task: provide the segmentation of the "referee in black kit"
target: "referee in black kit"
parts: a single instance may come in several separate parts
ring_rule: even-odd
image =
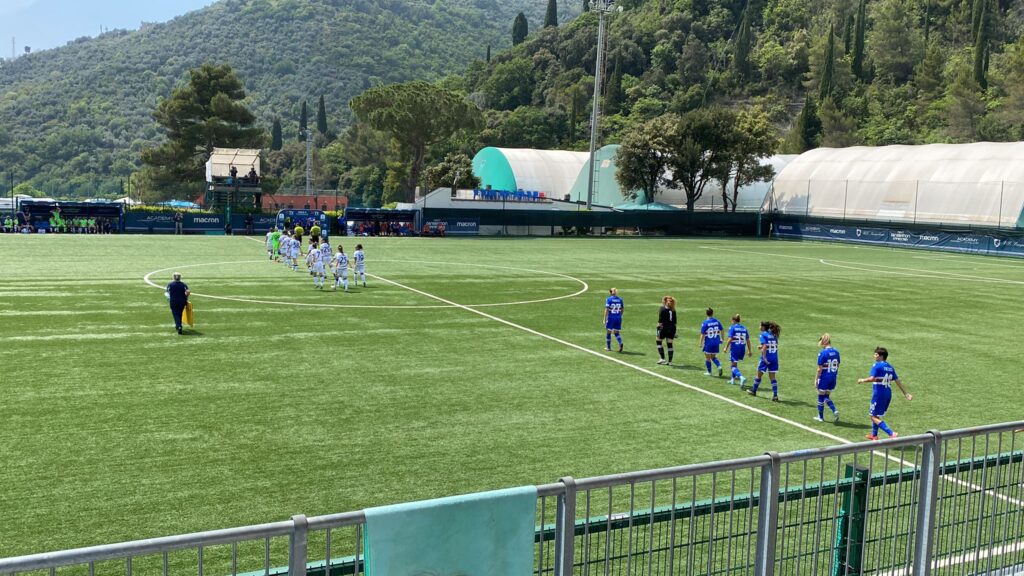
[[[656,344],[660,359],[656,364],[663,365],[672,365],[673,355],[674,355],[673,342],[677,332],[676,300],[671,296],[664,296],[662,300],[662,305],[659,311],[656,338]],[[663,346],[663,341],[667,342],[667,360]]]
[[[188,302],[190,291],[187,285],[181,281],[181,274],[176,271],[173,275],[173,281],[166,286],[165,295],[168,298],[177,333],[182,335],[182,318],[183,312]]]

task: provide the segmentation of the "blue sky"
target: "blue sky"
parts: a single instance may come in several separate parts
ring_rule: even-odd
[[[95,36],[99,34],[101,27],[112,29],[119,28],[136,29],[142,21],[153,22],[163,22],[190,11],[212,4],[216,0],[0,0],[0,56],[10,58],[11,38],[16,37],[16,52],[22,55],[24,46],[31,46],[34,51],[62,46],[67,42],[82,36]]]

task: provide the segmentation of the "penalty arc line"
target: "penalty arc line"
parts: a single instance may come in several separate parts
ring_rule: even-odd
[[[381,281],[470,312],[505,325],[562,345],[643,373],[692,391],[697,392],[746,410],[842,444],[854,444],[853,441],[831,434],[748,405],[738,401],[684,382],[676,379],[561,339],[476,309],[377,275],[368,274],[366,275]],[[947,481],[982,492],[1024,508],[1024,502],[955,478],[942,477]],[[897,457],[874,450],[873,453],[907,467],[913,467],[913,464]]]

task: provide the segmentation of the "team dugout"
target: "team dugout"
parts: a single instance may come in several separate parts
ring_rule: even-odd
[[[121,232],[123,220],[123,204],[111,202],[69,202],[47,201],[21,201],[20,212],[29,232],[64,233],[106,233]]]

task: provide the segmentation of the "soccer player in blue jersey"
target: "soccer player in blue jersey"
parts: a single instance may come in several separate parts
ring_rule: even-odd
[[[720,350],[723,328],[720,322],[713,316],[714,312],[712,308],[708,307],[706,311],[707,319],[702,323],[699,343],[705,355],[705,361],[706,369],[705,376],[711,376],[712,362],[717,368],[719,377],[723,376],[723,372],[721,364],[717,357]]]
[[[761,354],[753,387],[746,392],[755,397],[764,373],[768,373],[771,382],[773,394],[772,402],[779,402],[777,378],[777,373],[779,364],[778,357],[778,340],[781,330],[779,325],[772,321],[762,321],[760,325],[761,332],[759,349]]]
[[[832,412],[833,422],[838,422],[840,414],[829,396],[836,387],[838,371],[840,363],[840,353],[832,346],[830,334],[824,333],[819,340],[819,345],[822,349],[818,356],[817,362],[818,366],[815,381],[815,387],[817,391],[817,416],[815,420],[819,422],[824,422],[824,407],[826,403]]]
[[[624,310],[623,301],[618,295],[616,288],[609,288],[609,295],[606,300],[604,312],[604,323],[606,330],[606,350],[610,351],[612,334],[614,334],[618,344],[618,351],[623,352],[623,342],[620,334],[623,310]]]
[[[741,324],[741,318],[739,314],[732,315],[732,324],[728,332],[728,341],[725,343],[729,351],[731,366],[731,377],[729,383],[732,384],[737,383],[741,386],[745,385],[746,379],[738,368],[738,362],[743,360],[746,355],[752,356],[752,350],[748,331],[746,327]]]
[[[908,401],[912,401],[912,395],[908,393],[892,366],[887,362],[888,352],[885,347],[877,347],[874,352],[875,361],[869,377],[858,379],[858,383],[873,383],[873,391],[869,414],[872,424],[872,433],[865,437],[870,440],[878,440],[878,429],[883,430],[890,438],[895,438],[899,435],[889,427],[882,418],[885,414],[891,401],[891,384],[895,383]]]

